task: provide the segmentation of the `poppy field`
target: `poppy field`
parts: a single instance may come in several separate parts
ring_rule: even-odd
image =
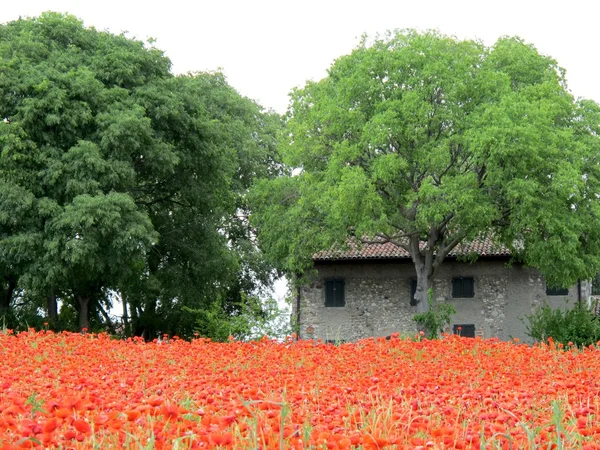
[[[371,339],[339,346],[291,339],[280,343],[272,341],[214,343],[202,338],[189,342],[178,339],[145,343],[140,339],[115,340],[106,335],[43,332],[30,331],[17,334],[0,332],[0,449],[25,448],[83,449],[88,448],[170,449],[205,448],[242,449],[478,449],[567,448],[600,449],[599,389],[600,348],[562,349],[552,343],[534,346],[505,342],[448,336],[440,340],[402,339]]]

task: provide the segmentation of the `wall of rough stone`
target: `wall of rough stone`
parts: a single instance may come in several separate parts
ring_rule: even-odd
[[[336,341],[351,341],[374,336],[386,336],[396,332],[409,336],[417,332],[413,318],[417,308],[410,305],[410,278],[416,275],[411,261],[370,261],[328,262],[316,265],[317,274],[311,283],[300,288],[300,318],[299,329],[300,337]],[[545,302],[552,307],[571,307],[578,301],[578,285],[571,287],[567,296],[547,296],[544,278],[536,270],[518,265],[508,266],[505,260],[492,259],[470,263],[448,260],[439,269],[433,282],[435,301],[451,303],[457,312],[446,332],[452,332],[453,325],[471,324],[475,326],[476,334],[483,337],[495,337],[505,340],[516,338],[529,342],[522,319]],[[325,307],[324,279],[334,277],[343,278],[345,282],[345,307]],[[474,298],[452,298],[452,277],[474,277]],[[589,283],[582,281],[581,298],[587,300],[591,292]]]

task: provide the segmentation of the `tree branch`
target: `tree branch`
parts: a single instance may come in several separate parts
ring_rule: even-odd
[[[436,256],[435,260],[433,264],[433,268],[436,269],[439,267],[445,258],[449,253],[451,251],[463,240],[467,233],[461,232],[456,235],[447,245],[444,239],[440,245],[440,248]]]
[[[405,250],[410,253],[410,247],[405,243],[398,239],[409,238],[417,233],[418,236],[418,232],[413,232],[411,233],[407,233],[397,236],[391,237],[384,233],[378,233],[374,235],[380,238],[380,240],[371,240],[364,238],[360,239],[362,244],[381,244],[387,242],[389,242]]]
[[[420,252],[420,245],[419,235],[413,234],[410,238],[410,250],[408,250],[412,258],[416,268],[418,269],[423,266],[424,262],[423,263],[423,258]]]
[[[172,195],[160,198],[150,201],[134,200],[136,205],[145,206],[152,206],[161,203],[170,203],[174,204],[190,209],[194,209],[195,207],[194,205],[188,204],[183,203],[172,198]]]
[[[451,219],[455,216],[455,213],[453,212],[451,213],[449,213],[443,220],[437,228],[439,234],[443,234],[444,232],[444,227],[445,229]]]
[[[99,311],[106,321],[106,324],[112,334],[116,334],[116,331],[112,322],[112,320],[108,314],[104,309],[102,305],[98,303],[98,309]]]
[[[459,144],[456,145],[453,151],[451,151],[451,159],[449,163],[445,169],[436,177],[432,173],[432,178],[433,178],[437,186],[439,186],[443,177],[457,164],[458,158],[461,149]],[[463,160],[463,164],[464,162],[466,160]]]
[[[486,172],[486,166],[484,162],[481,167],[477,173],[478,175],[478,181],[479,187],[482,187],[483,185],[483,179],[485,178]]]

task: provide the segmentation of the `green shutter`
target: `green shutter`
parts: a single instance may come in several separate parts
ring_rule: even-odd
[[[474,281],[473,277],[458,277],[452,279],[452,298],[469,298],[474,297]]]
[[[470,298],[470,297],[474,297],[474,279],[470,277],[462,279],[463,283],[463,297]]]
[[[417,286],[417,280],[413,278],[412,277],[409,281],[409,285],[410,305],[412,306],[416,306],[417,304],[415,297]]]
[[[334,297],[334,281],[332,280],[326,280],[325,283],[325,306],[332,306],[333,301]]]
[[[345,287],[343,279],[329,279],[325,281],[325,307],[341,307],[345,306],[345,296],[344,287]]]
[[[339,307],[343,307],[345,305],[344,292],[344,280],[335,280],[334,283],[334,302],[333,306]]]

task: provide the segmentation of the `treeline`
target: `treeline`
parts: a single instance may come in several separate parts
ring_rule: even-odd
[[[86,328],[153,339],[161,333],[190,337],[195,333],[223,340],[231,332],[251,333],[252,320],[266,319],[274,310],[266,311],[256,294],[271,281],[274,272],[258,251],[248,219],[246,192],[255,178],[270,178],[279,174],[275,142],[281,118],[238,94],[219,72],[174,76],[169,59],[151,44],[87,27],[70,15],[47,13],[37,18],[14,21],[0,26],[0,325],[10,328],[29,326],[71,330]],[[123,316],[116,320],[111,314],[118,301],[123,303]]]
[[[271,283],[275,268],[294,277],[311,272],[313,254],[324,249],[371,242],[390,242],[405,250],[414,264],[417,286],[415,297],[417,312],[427,315],[432,278],[447,256],[461,245],[486,236],[510,249],[514,261],[538,268],[549,285],[563,287],[594,276],[600,269],[600,108],[595,101],[574,98],[568,90],[564,68],[519,38],[500,38],[491,48],[472,40],[462,41],[433,32],[397,31],[361,44],[349,54],[334,61],[325,79],[292,91],[286,118],[270,113],[229,86],[220,72],[173,76],[169,59],[151,44],[88,28],[72,16],[48,13],[38,18],[19,20],[0,27],[0,325],[100,330],[152,339],[163,333],[187,338],[197,334],[218,339],[255,335],[264,325],[280,318],[275,304],[259,300],[260,290]],[[117,302],[123,304],[123,317],[116,321],[110,316]]]

